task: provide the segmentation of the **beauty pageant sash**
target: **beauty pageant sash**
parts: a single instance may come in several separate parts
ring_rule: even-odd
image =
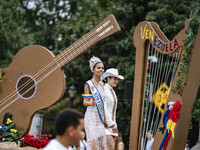
[[[96,102],[96,106],[98,111],[98,113],[100,117],[100,119],[104,125],[104,103],[102,98],[101,95],[98,90],[94,84],[90,79],[89,81],[87,81],[88,84],[91,92],[93,96],[93,98]]]

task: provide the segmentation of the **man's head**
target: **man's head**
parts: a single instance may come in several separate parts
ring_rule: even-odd
[[[149,130],[146,135],[148,140],[151,140],[153,137],[153,132],[150,130]]]
[[[124,77],[121,75],[119,75],[118,70],[114,68],[109,68],[111,69],[107,69],[106,71],[101,78],[101,79],[104,83],[108,83],[111,87],[116,87],[118,83],[118,79],[122,79],[123,81]]]
[[[79,145],[79,142],[81,138],[81,132],[83,132],[84,125],[83,122],[83,115],[79,112],[75,110],[71,109],[65,109],[60,112],[59,113],[56,118],[55,123],[55,128],[57,136],[62,137],[64,141],[64,139],[68,139],[67,143],[68,142],[71,145]]]
[[[116,87],[118,84],[118,78],[116,77],[110,76],[112,77],[107,77],[106,80],[107,78],[107,83],[112,87]]]

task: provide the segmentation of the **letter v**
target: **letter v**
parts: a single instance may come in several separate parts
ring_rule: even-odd
[[[142,27],[140,27],[141,31],[141,38],[144,39],[144,35],[146,30],[147,23],[144,28],[144,32],[142,29]],[[142,31],[143,31],[143,32],[142,33]]]

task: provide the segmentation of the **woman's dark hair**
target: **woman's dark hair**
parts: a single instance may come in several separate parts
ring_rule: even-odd
[[[70,126],[72,126],[76,128],[79,124],[80,124],[79,119],[82,119],[83,117],[82,113],[80,113],[80,112],[73,109],[68,108],[66,109],[65,109],[61,111],[60,111],[55,120],[55,126],[56,134],[58,135],[62,135],[64,134],[66,129]]]
[[[94,69],[95,68],[97,64],[102,63],[103,65],[103,62],[99,62],[95,64],[93,68]]]

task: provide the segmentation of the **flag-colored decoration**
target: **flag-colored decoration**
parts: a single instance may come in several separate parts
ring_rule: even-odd
[[[93,95],[91,94],[82,94],[83,99],[93,99]]]
[[[168,143],[172,135],[172,138],[174,138],[174,130],[177,122],[180,117],[180,110],[182,106],[183,108],[183,105],[178,101],[174,103],[171,109],[168,109],[165,113],[163,117],[163,124],[166,129],[167,129],[164,136],[163,140],[159,148],[159,150],[166,150]]]

